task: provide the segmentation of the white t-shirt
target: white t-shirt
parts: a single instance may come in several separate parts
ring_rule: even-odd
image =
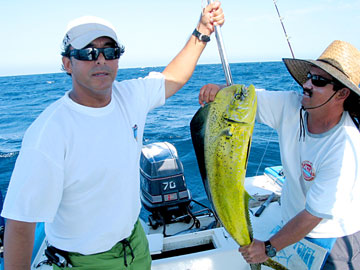
[[[139,161],[146,116],[149,111],[165,103],[165,90],[164,77],[159,73],[151,73],[148,77],[120,82],[114,82],[111,101],[106,107],[94,108],[83,106],[71,100],[67,93],[42,112],[25,133],[20,153],[11,178],[2,213],[3,217],[26,222],[45,222],[45,232],[50,243],[59,249],[86,254],[92,254],[109,250],[115,243],[129,236],[138,217],[141,206],[140,198]]]
[[[312,134],[307,130],[306,121],[307,114],[303,113],[305,128],[305,140],[299,139],[301,98],[296,92],[283,92],[257,91],[258,103],[257,120],[277,130],[279,137],[281,159],[286,179],[281,196],[282,215],[285,223],[305,209],[313,215],[323,218],[322,222],[309,233],[308,237],[321,238],[339,237],[352,234],[360,230],[360,220],[356,212],[360,207],[360,133],[355,126],[348,113],[344,112],[339,123],[329,131],[321,134]]]

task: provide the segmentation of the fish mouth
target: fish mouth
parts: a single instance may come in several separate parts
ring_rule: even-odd
[[[249,125],[251,124],[247,121],[243,119],[236,119],[228,117],[223,117],[223,119],[227,122],[228,122],[229,125],[234,124]]]
[[[226,122],[235,123],[239,123],[237,124],[242,123],[244,123],[242,124],[248,123],[242,120],[241,121],[239,120],[234,119],[230,118],[224,118],[224,120],[228,121]]]

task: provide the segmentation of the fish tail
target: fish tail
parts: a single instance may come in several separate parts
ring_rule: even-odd
[[[289,269],[287,268],[281,264],[271,259],[269,259],[263,263],[264,265],[273,268],[271,269],[280,270],[285,270]]]
[[[253,270],[261,270],[261,264],[250,264],[250,269]]]
[[[251,198],[251,197],[246,190],[244,196],[245,212],[246,218],[248,230],[249,232],[251,242],[253,239],[253,234],[251,222],[249,213],[249,201]]]

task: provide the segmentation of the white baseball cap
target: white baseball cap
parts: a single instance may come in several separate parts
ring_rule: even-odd
[[[114,26],[109,22],[101,18],[93,16],[84,16],[70,21],[67,27],[66,33],[64,37],[63,42],[64,47],[65,47],[71,44],[72,47],[76,49],[82,49],[94,40],[100,37],[104,36],[109,37],[115,41],[119,47],[121,46],[118,40],[116,35]]]

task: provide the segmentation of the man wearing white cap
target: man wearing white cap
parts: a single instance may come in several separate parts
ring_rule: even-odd
[[[258,104],[257,109],[257,121],[272,127],[278,132],[282,164],[286,180],[282,190],[281,201],[281,209],[284,225],[281,230],[265,242],[254,239],[250,245],[238,249],[248,263],[261,263],[274,256],[280,251],[304,238],[323,247],[328,250],[321,269],[360,269],[360,220],[356,209],[360,209],[360,134],[359,130],[360,110],[360,51],[347,42],[337,40],[330,44],[317,60],[282,59],[293,78],[303,87],[302,97],[292,91],[257,91]],[[198,98],[201,104],[212,101],[221,86],[211,84],[203,87]],[[306,269],[312,269],[309,260]],[[302,269],[299,264],[298,269]]]
[[[45,222],[45,230],[48,242],[52,246],[47,250],[68,259],[54,264],[54,269],[66,269],[71,266],[76,269],[150,269],[151,259],[145,234],[138,219],[141,206],[140,200],[139,161],[146,115],[150,110],[163,104],[167,98],[176,93],[189,79],[215,25],[222,25],[225,21],[219,2],[215,2],[204,9],[198,25],[185,46],[180,52],[161,73],[151,73],[144,78],[119,82],[115,81],[118,69],[118,62],[125,48],[120,44],[112,25],[104,20],[96,17],[82,17],[70,23],[64,38],[63,68],[72,78],[72,89],[46,109],[34,122],[25,133],[21,150],[14,169],[1,215],[7,219],[5,238],[5,269],[30,269],[31,257],[36,222]]]

